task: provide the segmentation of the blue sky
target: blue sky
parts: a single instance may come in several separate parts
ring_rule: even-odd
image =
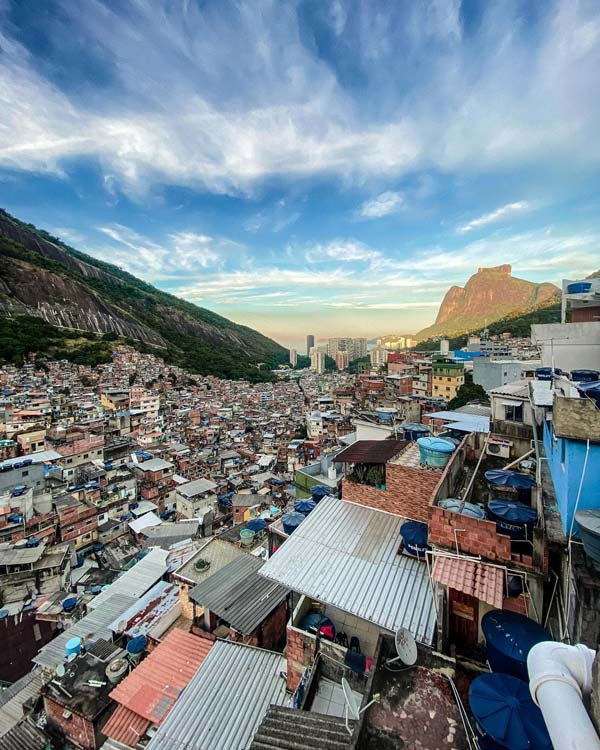
[[[80,249],[117,264],[164,289],[267,333],[288,346],[300,345],[308,331],[320,335],[411,333],[432,322],[447,286],[464,282],[478,266],[512,262],[514,274],[536,281],[558,281],[564,276],[580,276],[600,267],[600,3],[582,0],[465,0],[260,2],[193,0],[45,1],[41,3],[0,0],[0,205],[22,218],[47,228]]]

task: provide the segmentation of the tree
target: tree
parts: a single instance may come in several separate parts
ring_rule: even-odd
[[[471,402],[476,402],[489,404],[489,398],[487,393],[482,386],[473,383],[471,373],[465,373],[465,383],[458,389],[456,397],[451,400],[448,404],[448,409],[453,410],[463,406]]]

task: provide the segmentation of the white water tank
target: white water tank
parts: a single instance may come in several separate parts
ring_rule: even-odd
[[[117,684],[127,674],[129,667],[128,661],[124,658],[115,658],[107,665],[105,672],[107,679],[113,684]]]

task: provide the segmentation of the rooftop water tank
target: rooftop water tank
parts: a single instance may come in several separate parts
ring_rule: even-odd
[[[62,607],[65,612],[70,612],[74,610],[77,604],[77,596],[72,596],[74,597],[69,597],[65,598],[62,602]]]
[[[589,293],[592,288],[592,282],[583,281],[581,282],[577,282],[567,285],[567,294],[576,294]]]
[[[600,378],[600,371],[595,370],[583,369],[577,370],[571,370],[571,377],[572,381],[582,383],[590,383],[597,382]]]
[[[527,666],[527,656],[532,647],[539,642],[553,640],[548,632],[540,625],[533,620],[520,614],[507,610],[492,610],[484,615],[481,621],[481,628],[486,641],[486,651],[487,659],[493,671],[509,674],[527,681],[528,677]]]
[[[531,539],[532,535],[532,530],[537,520],[537,511],[521,502],[502,499],[493,499],[488,503],[487,512],[488,518],[496,522],[497,533],[506,534],[516,540]]]
[[[127,653],[132,660],[136,662],[140,660],[143,652],[147,645],[147,638],[144,634],[133,638],[128,642],[126,649]]]
[[[311,499],[317,504],[325,497],[331,494],[335,494],[331,487],[324,485],[316,485],[311,488]]]
[[[586,554],[591,560],[596,569],[600,571],[600,510],[580,510],[575,515],[575,519],[579,527],[579,532],[584,548]]]
[[[249,521],[246,525],[246,530],[256,533],[263,531],[267,526],[265,519],[261,518],[257,518]]]
[[[403,553],[424,560],[426,552],[431,548],[427,545],[428,535],[428,528],[427,524],[416,521],[407,521],[401,526],[400,531],[404,545],[403,548]]]
[[[548,367],[539,367],[541,368],[536,368],[535,372],[535,376],[537,380],[543,380],[547,381],[552,380],[552,368]]]
[[[593,400],[598,408],[600,408],[600,380],[595,382],[587,383],[578,385],[578,390],[584,395]]]
[[[72,655],[76,655],[80,653],[82,642],[80,637],[74,637],[69,639],[65,645],[65,649],[67,658]]]
[[[469,689],[469,704],[476,723],[475,727],[481,750],[552,750],[551,742],[542,713],[531,697],[528,684],[511,676],[503,674],[487,673],[479,676],[473,680]]]
[[[417,443],[419,447],[421,462],[427,465],[435,467],[444,467],[448,464],[450,457],[456,446],[454,443],[443,438],[429,437],[418,438]]]
[[[240,541],[243,546],[248,546],[252,544],[255,536],[255,532],[251,530],[247,529],[240,530]]]
[[[30,548],[34,548],[39,546],[41,541],[39,538],[35,537],[31,537],[27,540],[26,545],[26,547]]]
[[[300,500],[294,504],[294,511],[300,513],[306,517],[316,506],[315,501],[311,500]]]
[[[486,516],[485,511],[481,506],[468,502],[453,498],[448,498],[443,500],[439,501],[438,505],[444,510],[457,513],[474,518],[481,519],[485,519]]]
[[[283,529],[285,533],[289,535],[293,533],[304,520],[306,518],[303,514],[296,512],[292,512],[283,515],[281,520],[282,520]]]
[[[531,475],[509,470],[494,469],[486,471],[484,475],[485,479],[491,484],[499,486],[506,486],[515,489],[530,489],[536,486],[536,479]]]
[[[426,425],[419,423],[414,423],[406,422],[401,425],[403,432],[403,439],[411,441],[415,441],[420,438],[429,436],[430,430]]]
[[[111,684],[116,684],[122,680],[129,670],[129,665],[126,659],[122,658],[115,658],[106,666],[105,674]]]

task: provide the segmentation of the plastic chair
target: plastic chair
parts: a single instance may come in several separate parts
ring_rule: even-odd
[[[357,654],[362,654],[359,638],[355,636],[352,636],[350,640],[350,647],[349,645],[350,650]]]

